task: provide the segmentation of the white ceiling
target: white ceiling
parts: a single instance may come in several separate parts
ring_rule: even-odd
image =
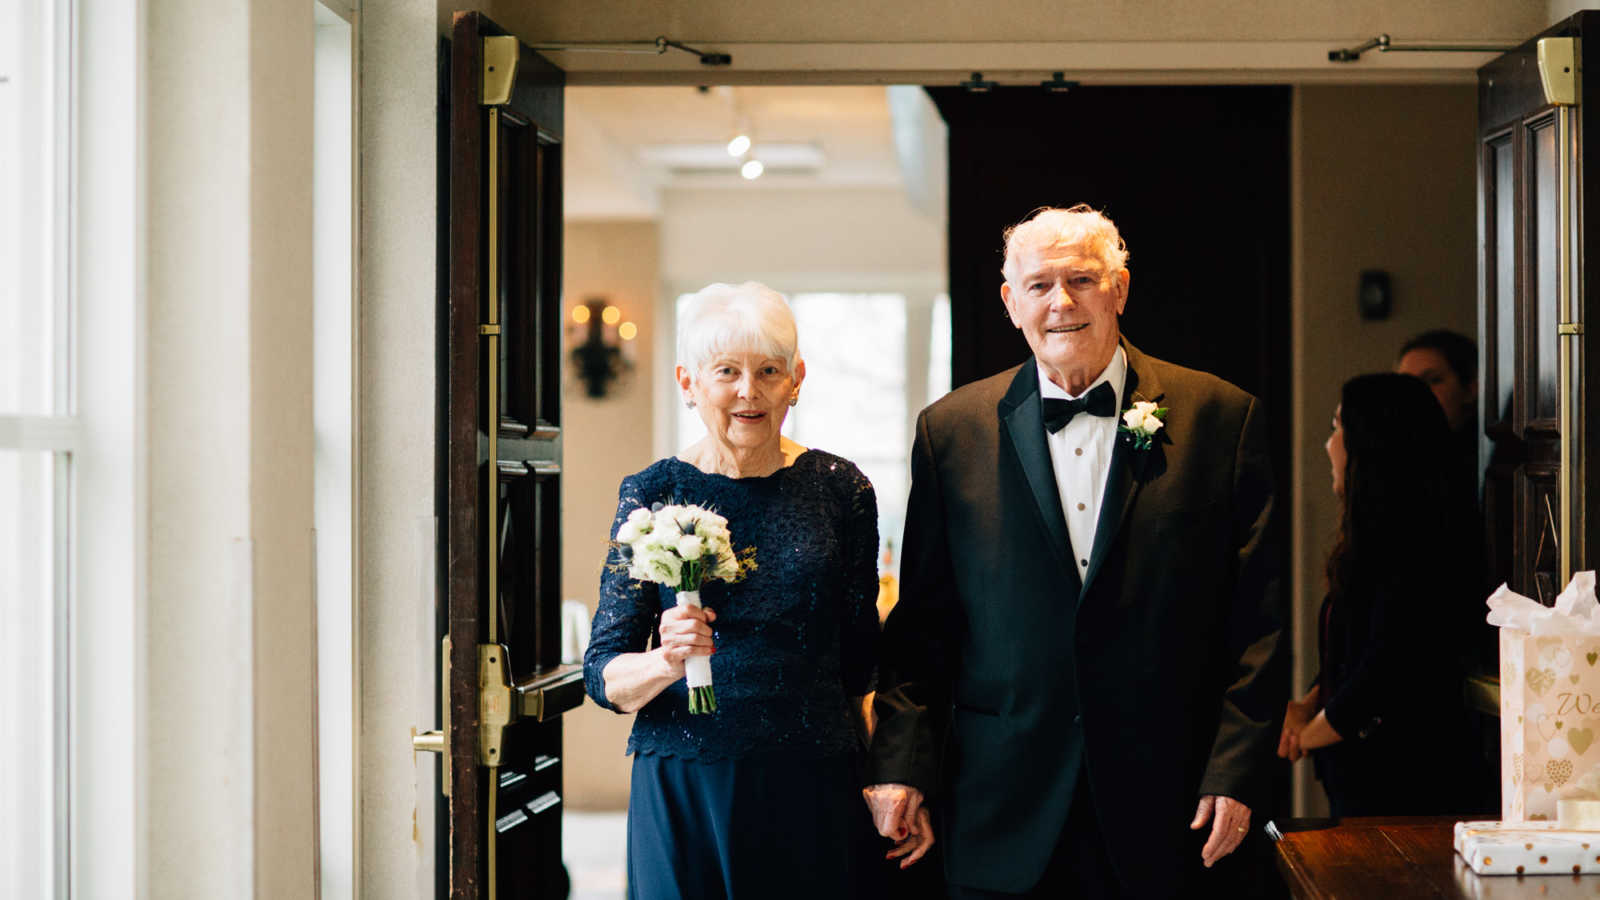
[[[720,86],[706,90],[685,86],[655,87],[577,87],[566,90],[565,206],[567,218],[656,218],[662,189],[691,188],[755,191],[762,189],[853,186],[898,187],[903,185],[886,88],[879,86],[816,87]],[[756,181],[745,181],[738,173],[738,160],[719,152],[742,121],[755,142],[749,155],[762,160],[764,146],[769,147],[768,172]]]

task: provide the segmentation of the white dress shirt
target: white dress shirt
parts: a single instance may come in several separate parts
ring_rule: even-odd
[[[1045,432],[1056,483],[1079,576],[1085,576],[1094,546],[1096,530],[1117,433],[1118,415],[1103,417],[1081,413],[1054,434]],[[1042,365],[1038,370],[1042,398],[1077,399],[1107,381],[1116,393],[1116,408],[1120,413],[1125,385],[1126,361],[1124,350],[1118,346],[1110,363],[1082,394],[1073,396],[1049,380]]]

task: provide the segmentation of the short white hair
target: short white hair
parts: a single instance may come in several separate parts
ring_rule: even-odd
[[[731,352],[753,352],[785,361],[787,374],[793,375],[799,356],[796,324],[791,308],[782,294],[758,282],[751,281],[736,285],[714,283],[689,296],[684,306],[677,337],[677,359],[695,378],[703,366],[719,354]]]
[[[1008,282],[1019,276],[1020,255],[1024,248],[1081,245],[1104,264],[1110,273],[1126,268],[1129,253],[1116,225],[1103,213],[1081,203],[1069,208],[1043,207],[1034,211],[1026,220],[1005,230],[1002,237],[1005,248],[1005,259],[1002,272]]]

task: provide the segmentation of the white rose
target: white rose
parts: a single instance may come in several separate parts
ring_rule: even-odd
[[[657,518],[654,529],[650,533],[653,540],[658,540],[666,546],[673,546],[682,535],[678,524],[673,518]]]
[[[639,528],[636,522],[630,518],[619,527],[616,538],[617,541],[630,544],[640,536]]]
[[[690,534],[681,537],[675,545],[678,555],[684,560],[697,560],[704,552],[704,541],[698,535]]]
[[[1142,423],[1143,430],[1153,434],[1162,428],[1164,423],[1153,414],[1145,416]]]
[[[713,574],[717,578],[727,581],[738,576],[738,565],[736,559],[730,550],[724,550],[718,553],[717,562]]]
[[[673,587],[678,584],[681,576],[682,562],[674,554],[661,551],[655,548],[649,548],[640,558],[636,558],[636,564],[647,574],[645,579]]]
[[[638,507],[630,513],[627,520],[637,526],[649,521],[651,517],[650,511],[644,507]]]
[[[1132,429],[1140,427],[1145,414],[1136,407],[1128,410],[1123,414],[1123,421],[1126,427]]]

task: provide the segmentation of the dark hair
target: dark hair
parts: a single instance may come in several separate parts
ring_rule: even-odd
[[[1447,553],[1463,551],[1455,545],[1466,539],[1465,526],[1470,520],[1445,460],[1450,456],[1450,431],[1441,407],[1425,383],[1409,375],[1385,373],[1357,376],[1343,384],[1340,415],[1346,457],[1339,536],[1326,564],[1330,591],[1339,597],[1361,592],[1359,585],[1372,576],[1435,568]]]
[[[1478,356],[1475,342],[1459,333],[1445,329],[1436,329],[1423,332],[1413,337],[1402,346],[1398,356],[1402,357],[1416,349],[1428,349],[1439,352],[1464,386],[1476,380],[1478,373]]]

